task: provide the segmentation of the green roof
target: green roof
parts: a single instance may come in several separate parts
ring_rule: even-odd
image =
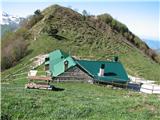
[[[101,81],[119,82],[125,82],[129,80],[129,79],[125,70],[123,67],[123,66],[120,62],[106,61],[94,61],[82,60],[78,60],[76,61],[79,66],[89,74],[95,79]],[[98,76],[99,70],[102,64],[105,64],[104,72],[104,76]]]
[[[76,65],[76,64],[72,57],[65,53],[60,50],[55,50],[57,51],[54,51],[50,53],[49,54],[49,62],[50,66],[49,64],[49,69],[52,74],[53,77],[55,77],[63,73],[64,71],[65,73],[65,69],[64,62],[67,61],[68,61],[68,69],[71,67]]]
[[[77,65],[78,66],[84,71],[91,76],[94,80],[106,82],[125,82],[129,81],[129,79],[125,70],[120,62],[108,61],[98,61],[80,60],[76,60],[74,59],[69,55],[65,53],[60,50],[57,50],[50,53],[49,54],[49,61],[46,61],[45,64],[49,64],[49,69],[52,75],[52,77],[56,77],[72,67]],[[105,66],[104,71],[104,76],[98,76],[99,70],[102,64]],[[67,60],[67,68],[65,68],[65,63]]]

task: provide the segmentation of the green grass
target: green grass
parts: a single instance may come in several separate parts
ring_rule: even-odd
[[[108,43],[105,48],[103,45],[103,49],[97,48],[95,43],[90,46],[84,43],[76,48],[74,41],[58,41],[57,39],[50,37],[46,35],[41,35],[36,41],[32,41],[28,49],[33,50],[30,54],[21,60],[18,65],[7,70],[2,73],[2,77],[1,92],[2,90],[1,103],[2,113],[1,115],[12,119],[35,120],[63,119],[74,120],[102,120],[133,120],[153,120],[160,119],[160,95],[150,95],[142,94],[134,92],[127,90],[114,90],[111,88],[100,86],[88,84],[76,83],[54,83],[55,86],[66,89],[63,91],[57,91],[37,90],[25,89],[24,86],[27,81],[26,77],[31,63],[30,59],[37,55],[41,54],[45,54],[55,49],[61,49],[73,55],[80,56],[81,58],[85,58],[105,60],[114,56],[109,53],[116,51],[130,51],[126,54],[122,54],[118,53],[121,61],[124,65],[126,69],[129,74],[134,75],[145,77],[146,79],[150,79],[159,81],[160,76],[159,72],[160,70],[160,66],[154,62],[150,60],[137,51],[130,48],[126,46],[121,45],[115,42],[116,49],[112,46],[112,42]],[[14,73],[17,74],[22,73],[26,74],[15,76],[12,75],[5,80],[3,79],[7,76]],[[40,71],[43,71],[43,66],[36,68]]]
[[[52,91],[32,89],[25,89],[23,85],[27,82],[26,78],[21,80],[13,80],[7,84],[2,84],[1,86],[2,94],[1,98],[2,106],[1,104],[2,111],[1,115],[10,118],[14,120],[17,119],[22,120],[20,119],[27,120],[56,120],[60,119],[65,120],[120,120],[156,120],[160,119],[160,95],[148,95],[130,91],[128,90],[114,90],[111,88],[105,86],[101,86],[93,84],[81,83],[53,83],[57,87],[64,88],[64,91]]]
[[[149,80],[153,80],[157,82],[158,83],[160,83],[160,74],[158,73],[160,70],[160,65],[148,59],[147,57],[143,56],[139,53],[135,51],[133,52],[129,52],[131,53],[125,56],[121,56],[120,58],[126,69],[128,73],[135,76],[144,78]]]
[[[30,59],[40,54],[46,54],[56,49],[60,49],[71,55],[84,59],[99,60],[103,60],[112,59],[114,55],[118,55],[125,68],[129,74],[142,77],[160,82],[160,65],[151,60],[138,50],[126,44],[123,40],[124,38],[119,33],[115,33],[108,29],[104,31],[100,28],[95,26],[94,22],[88,21],[76,20],[77,16],[73,14],[71,17],[65,18],[63,14],[55,13],[51,10],[52,12],[45,11],[48,17],[54,13],[54,16],[51,22],[52,25],[58,27],[58,35],[65,39],[60,40],[50,36],[45,33],[41,33],[41,31],[45,25],[50,25],[45,20],[39,22],[30,30],[37,39],[35,40],[30,40],[30,44],[28,48],[30,53],[26,56],[15,66],[3,72],[2,73],[2,81],[1,88],[2,94],[1,98],[2,102],[2,116],[14,119],[33,120],[63,119],[74,120],[136,120],[145,120],[160,119],[160,95],[150,95],[142,94],[126,90],[114,90],[111,88],[95,85],[79,83],[54,83],[55,86],[66,89],[63,91],[33,90],[24,88],[25,83],[27,83],[27,73],[30,69],[31,62]],[[43,71],[43,66],[36,68],[40,71]],[[22,73],[22,75],[13,76],[13,74],[19,74]],[[38,73],[38,75],[44,75],[44,73]]]
[[[2,106],[2,115],[9,117],[13,119],[40,120],[58,119],[79,120],[95,120],[99,119],[106,120],[115,120],[119,119],[126,120],[135,120],[135,119],[139,120],[143,119],[144,120],[160,119],[160,95],[150,95],[142,94],[134,92],[127,90],[114,90],[111,88],[100,86],[88,84],[76,83],[54,83],[55,86],[66,89],[63,91],[59,91],[33,90],[24,88],[24,84],[27,83],[27,79],[21,78],[27,76],[27,72],[30,68],[25,68],[25,66],[31,63],[27,64],[30,58],[28,55],[22,62],[16,66],[2,73],[2,82],[1,88],[2,94],[1,98]],[[153,71],[160,68],[154,63],[149,62],[145,57],[141,56],[135,52],[132,53],[136,56],[129,55],[127,56],[120,56],[120,58],[129,73],[136,74],[142,74],[142,76],[147,75],[145,76],[149,78],[154,76],[149,76],[151,73],[156,75],[157,71]],[[17,71],[22,68],[24,68],[19,73],[25,72],[25,74],[21,76],[12,76],[7,80],[3,80],[3,78],[9,74]],[[33,53],[29,56],[33,56],[40,53],[38,51],[38,46]],[[86,57],[88,54],[81,50],[77,52],[81,53],[82,57]],[[48,42],[48,45],[55,41],[51,39],[46,39],[46,42]],[[92,59],[98,56],[101,60],[101,55],[95,53]],[[39,66],[38,70],[42,71],[44,66]],[[142,61],[136,58],[140,58],[144,61]],[[134,61],[130,61],[131,58]],[[65,48],[61,48],[65,50]]]

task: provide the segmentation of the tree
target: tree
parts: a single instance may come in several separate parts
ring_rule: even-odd
[[[41,15],[41,11],[38,9],[33,13],[38,16]]]
[[[111,24],[111,25],[114,30],[116,27],[116,22],[113,18]]]
[[[87,11],[85,10],[82,11],[83,19],[86,20],[86,18],[88,15]]]
[[[112,16],[106,13],[104,14],[97,16],[99,19],[108,24],[111,23],[113,18],[112,17]]]
[[[87,15],[88,17],[88,14],[86,10],[83,10],[82,13],[82,15],[86,17]]]
[[[12,34],[6,36],[2,38],[2,47],[1,64],[1,70],[4,70],[9,68],[13,66],[18,63],[18,61],[26,55],[28,51],[27,52],[28,43],[27,39],[28,40],[30,35],[26,29],[22,29],[22,28],[18,30]]]

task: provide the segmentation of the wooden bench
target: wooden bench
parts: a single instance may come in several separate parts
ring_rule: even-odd
[[[52,78],[48,76],[36,76],[37,72],[36,70],[31,70],[30,72],[29,70],[28,76],[28,80],[29,80],[27,84],[26,83],[25,88],[41,89],[52,89],[52,85],[51,87],[50,82],[52,79]],[[48,83],[35,83],[35,81],[37,82],[40,81],[44,81]]]
[[[27,84],[26,83],[25,88],[36,89],[51,89],[53,88],[49,85],[44,83],[34,83],[32,82]]]
[[[41,76],[28,76],[28,79],[31,80],[38,80],[47,81],[51,81],[53,79],[51,77],[43,76],[45,77]]]

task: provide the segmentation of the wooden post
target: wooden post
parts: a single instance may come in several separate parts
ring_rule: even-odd
[[[128,80],[126,84],[126,90],[128,85]]]
[[[154,90],[154,85],[152,85],[152,95]]]

